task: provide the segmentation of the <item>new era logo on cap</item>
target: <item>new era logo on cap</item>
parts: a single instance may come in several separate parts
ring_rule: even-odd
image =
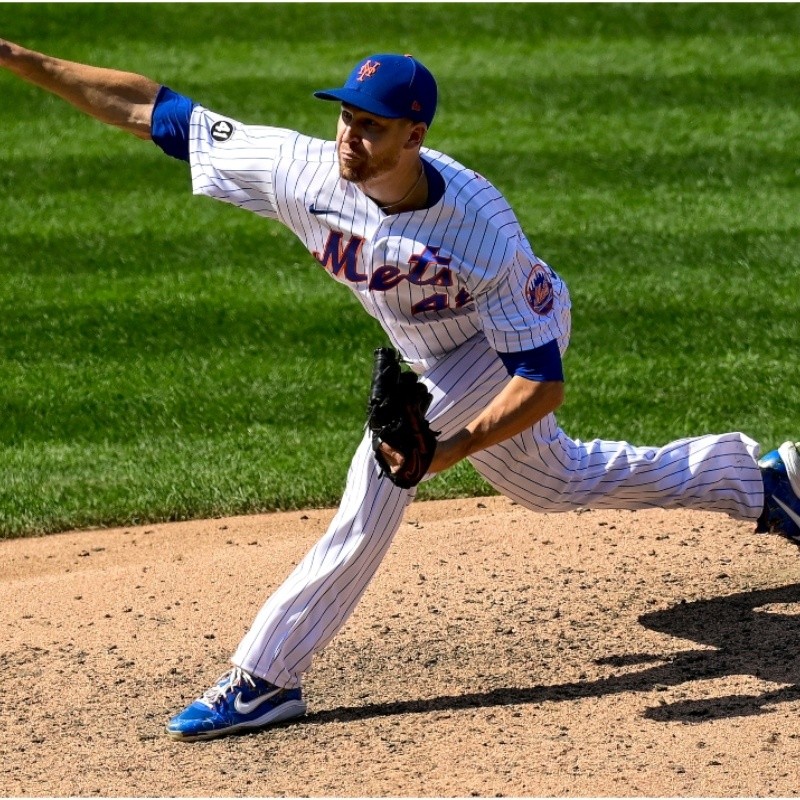
[[[358,63],[351,72],[343,87],[315,92],[316,97],[327,100],[337,100],[377,115],[392,118],[406,118],[430,125],[435,114],[437,99],[437,86],[432,74],[426,67],[410,55],[380,54],[367,57]]]

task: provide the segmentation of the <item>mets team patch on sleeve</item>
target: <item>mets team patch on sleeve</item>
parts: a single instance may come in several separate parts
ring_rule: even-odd
[[[526,300],[535,313],[542,315],[546,315],[552,310],[554,302],[554,290],[549,270],[543,264],[535,264],[528,279],[525,290]]]

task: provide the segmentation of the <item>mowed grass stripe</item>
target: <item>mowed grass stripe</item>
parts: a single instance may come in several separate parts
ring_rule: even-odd
[[[508,195],[537,252],[565,276],[573,293],[575,330],[567,361],[568,401],[559,418],[574,437],[626,438],[649,444],[708,430],[741,428],[770,445],[795,435],[800,404],[787,389],[787,366],[799,339],[796,164],[800,115],[791,102],[800,69],[800,9],[794,5],[632,5],[378,4],[370,7],[371,42],[363,38],[363,9],[345,4],[314,5],[324,24],[311,39],[304,5],[0,5],[3,35],[64,56],[144,72],[220,111],[247,121],[290,125],[317,136],[333,135],[335,108],[311,99],[313,89],[341,82],[343,69],[367,49],[411,51],[427,60],[442,85],[442,106],[428,142],[484,173]],[[287,231],[230,207],[191,197],[187,169],[150,146],[103,127],[33,88],[0,74],[0,220],[0,404],[0,533],[4,535],[335,503],[361,430],[372,350],[384,336],[345,289],[334,284]],[[465,464],[421,488],[421,498],[489,491]]]

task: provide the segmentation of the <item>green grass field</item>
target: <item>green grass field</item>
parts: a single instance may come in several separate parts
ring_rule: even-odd
[[[227,115],[329,137],[335,128],[335,107],[312,99],[312,90],[341,83],[353,62],[370,51],[412,52],[427,63],[439,79],[442,104],[427,142],[486,174],[510,199],[537,252],[568,280],[574,302],[574,333],[566,363],[568,398],[559,419],[574,438],[624,438],[647,445],[713,430],[742,429],[769,447],[800,433],[800,395],[796,387],[800,333],[800,109],[800,7],[794,4],[576,5],[419,4],[85,5],[0,4],[0,36],[70,59],[144,73]],[[106,128],[6,73],[0,78],[0,537],[74,528],[335,504],[361,431],[373,348],[384,343],[383,334],[345,289],[333,284],[289,233],[273,223],[191,194],[186,166],[125,134]],[[424,498],[488,492],[469,466],[461,465],[421,489]]]

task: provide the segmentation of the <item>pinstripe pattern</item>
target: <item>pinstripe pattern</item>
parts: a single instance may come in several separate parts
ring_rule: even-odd
[[[310,668],[312,654],[324,647],[348,619],[388,549],[414,492],[401,489],[381,477],[372,453],[370,437],[365,436],[352,462],[340,508],[326,533],[261,609],[252,627],[240,644],[233,658],[235,664],[280,686],[293,687],[300,685],[302,674]]]
[[[333,278],[353,290],[368,313],[377,319],[406,360],[425,367],[482,331],[496,350],[507,352],[530,349],[556,339],[565,341],[569,328],[570,302],[567,288],[555,272],[536,257],[513,212],[498,190],[482,177],[435,150],[423,149],[424,158],[439,171],[445,182],[445,195],[433,208],[387,216],[353,184],[340,179],[335,143],[314,139],[289,130],[260,126],[245,126],[230,120],[234,134],[224,143],[213,139],[212,126],[224,118],[198,106],[192,114],[190,156],[194,194],[210,196],[284,223],[316,257],[324,253],[332,235],[339,236],[342,249],[355,237],[362,241],[351,269],[334,270],[329,263],[326,268]],[[535,312],[526,299],[526,283],[536,266],[547,270],[554,292],[554,309],[546,316]],[[413,258],[433,246],[446,263],[429,267],[417,280],[407,279]],[[386,290],[375,289],[377,278],[388,268],[403,277]],[[450,284],[432,282],[435,273],[446,267]]]
[[[233,134],[221,142],[214,139],[212,125],[222,118],[199,107],[192,114],[190,154],[194,192],[219,199],[281,222],[293,231],[332,277],[350,288],[429,387],[434,398],[427,417],[444,438],[466,426],[502,389],[510,379],[496,353],[526,350],[557,340],[562,354],[569,344],[570,302],[565,284],[533,251],[508,204],[489,182],[441,153],[423,149],[423,156],[444,178],[445,194],[433,207],[388,217],[354,185],[339,178],[335,145],[283,129],[241,125],[230,120]],[[761,512],[763,496],[756,443],[738,432],[685,439],[660,447],[638,447],[624,442],[571,440],[550,415],[527,431],[471,457],[472,464],[498,490],[533,511],[559,512],[586,506],[601,508],[695,507],[755,520]],[[327,532],[264,605],[233,657],[233,664],[283,687],[298,687],[314,656],[345,624],[386,554],[413,494],[381,478],[366,435],[353,457],[341,505]]]
[[[585,443],[569,439],[551,415],[528,431],[472,457],[471,462],[493,486],[525,507],[539,512],[560,512],[582,507],[633,509],[656,507],[690,507],[725,512],[740,518],[755,519],[761,511],[763,498],[756,443],[739,433],[683,439],[662,447],[635,447],[624,442],[595,440]],[[280,686],[296,687],[311,665],[313,654],[323,648],[345,623],[389,548],[412,495],[381,478],[366,436],[353,459],[340,508],[328,531],[262,609],[233,657],[233,663]],[[447,437],[460,429],[482,410],[510,379],[484,336],[477,335],[444,357],[422,376],[434,396],[429,415],[433,427]]]
[[[621,509],[670,508],[689,508],[725,512],[739,518],[756,520],[761,511],[763,503],[761,474],[755,464],[758,445],[743,434],[710,435],[677,441],[660,448],[633,446],[625,442],[595,440],[586,443],[569,439],[556,425],[552,414],[532,430],[471,457],[473,465],[494,487],[527,508],[543,512],[557,512],[584,507]]]

